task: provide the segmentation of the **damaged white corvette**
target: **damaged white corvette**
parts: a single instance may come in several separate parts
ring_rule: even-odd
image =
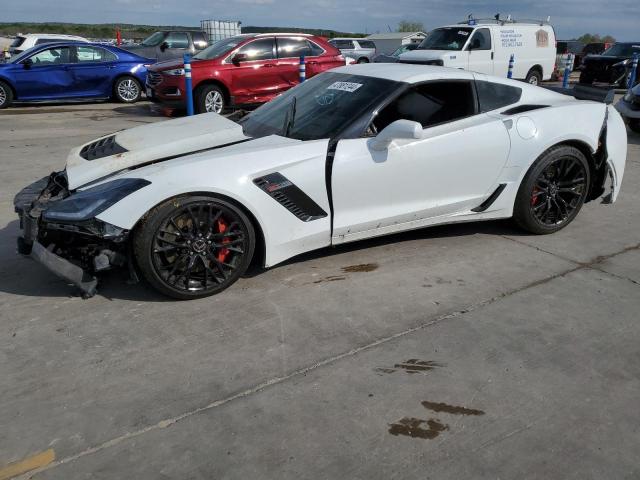
[[[127,267],[134,280],[140,274],[161,293],[183,300],[215,294],[233,284],[256,258],[267,268],[301,253],[331,245],[438,224],[513,217],[522,228],[537,234],[553,233],[574,220],[583,204],[604,195],[605,204],[617,198],[624,171],[627,145],[626,129],[620,116],[595,89],[560,93],[510,80],[439,67],[396,64],[367,64],[340,68],[314,77],[235,123],[214,113],[147,125],[109,135],[72,150],[64,169],[22,190],[13,201],[23,229],[18,248],[81,289],[86,297],[95,294],[99,271]]]

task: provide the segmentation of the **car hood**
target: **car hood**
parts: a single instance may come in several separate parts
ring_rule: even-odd
[[[105,136],[71,150],[66,163],[66,172],[70,191],[77,188],[131,168],[173,158],[246,140],[251,138],[243,134],[242,126],[215,113],[208,113],[199,115],[161,122],[137,127]]]
[[[584,58],[583,62],[586,64],[604,64],[611,65],[622,61],[628,58],[623,56],[613,56],[593,55],[589,55]]]
[[[455,55],[459,52],[455,51],[437,50],[428,50],[416,49],[416,50],[405,52],[399,55],[399,62],[406,61],[415,61],[434,60],[438,60],[442,59],[447,55]]]

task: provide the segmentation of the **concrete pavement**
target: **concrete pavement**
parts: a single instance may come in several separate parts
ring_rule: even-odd
[[[48,457],[30,473],[36,478],[572,478],[633,478],[640,475],[635,446],[640,424],[636,403],[640,393],[640,327],[637,323],[640,272],[640,138],[630,132],[630,153],[621,197],[613,207],[589,203],[572,225],[554,236],[528,236],[505,222],[440,227],[319,251],[265,272],[256,271],[220,296],[194,302],[175,302],[161,297],[144,285],[128,286],[117,273],[106,278],[97,297],[84,302],[59,280],[13,251],[17,227],[10,202],[17,189],[61,166],[69,148],[97,136],[145,122],[162,121],[142,103],[135,106],[93,105],[26,107],[0,112],[0,329],[0,376],[3,386],[0,402],[0,479],[6,467],[52,449],[55,459]]]

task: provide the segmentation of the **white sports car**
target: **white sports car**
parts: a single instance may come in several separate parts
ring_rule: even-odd
[[[18,247],[91,296],[96,292],[96,273],[115,267],[127,267],[135,280],[138,272],[161,293],[183,300],[215,294],[236,282],[254,258],[267,268],[301,253],[331,245],[440,224],[513,217],[522,228],[537,234],[553,233],[574,220],[583,204],[606,193],[605,202],[615,202],[624,173],[627,144],[625,125],[616,110],[607,103],[573,98],[598,94],[574,92],[572,96],[518,82],[455,69],[401,64],[370,64],[344,67],[316,76],[236,122],[213,113],[137,127],[109,135],[72,150],[64,169],[22,190],[14,201],[23,231]]]

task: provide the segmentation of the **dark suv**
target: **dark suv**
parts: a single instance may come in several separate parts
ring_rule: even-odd
[[[631,65],[634,54],[640,55],[640,42],[626,42],[624,43],[616,43],[603,52],[601,55],[590,55],[585,57],[581,66],[580,83],[592,84],[594,81],[617,85],[621,88],[626,88],[628,76],[631,70]]]
[[[141,44],[125,46],[120,47],[143,57],[162,61],[177,58],[182,58],[185,53],[189,53],[194,54],[206,48],[209,44],[206,34],[202,31],[157,31],[145,39]]]

